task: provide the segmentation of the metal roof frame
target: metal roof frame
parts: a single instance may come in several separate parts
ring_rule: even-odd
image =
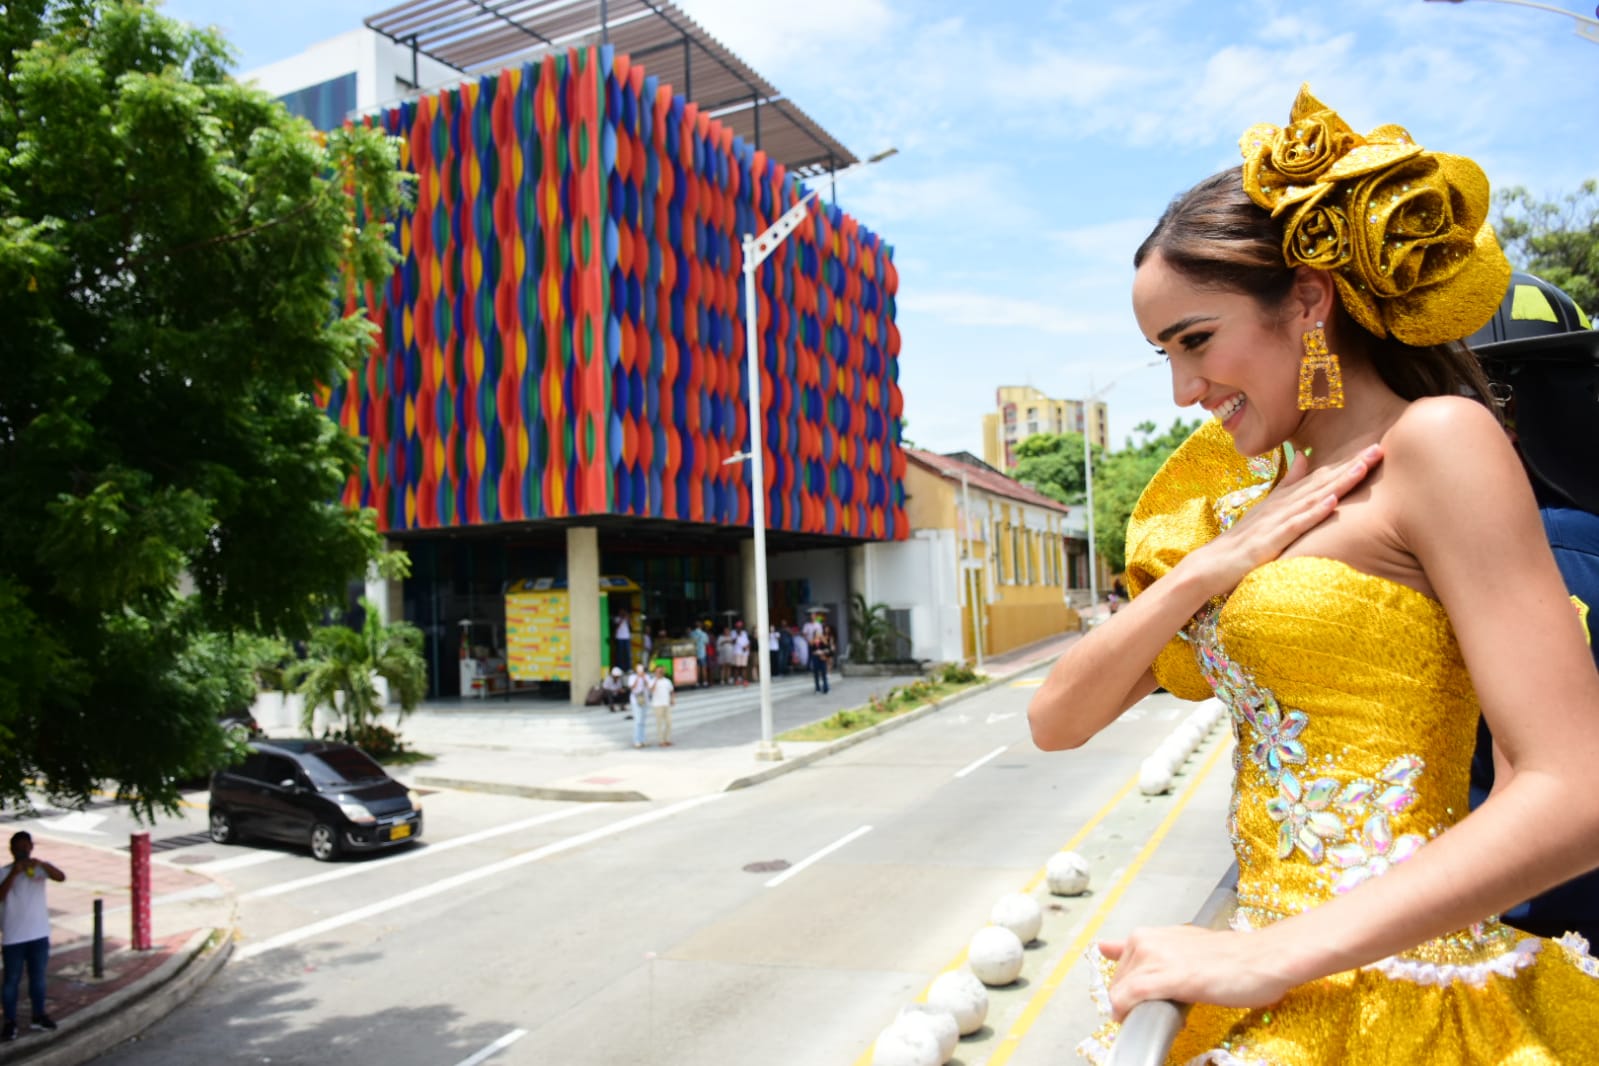
[[[667,0],[408,0],[364,19],[369,29],[471,77],[575,47],[609,44],[673,86],[682,96],[797,176],[812,177],[836,172],[859,162],[857,157],[747,64]]]

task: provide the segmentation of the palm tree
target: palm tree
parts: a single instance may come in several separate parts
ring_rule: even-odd
[[[346,735],[356,742],[374,727],[383,710],[374,679],[380,676],[387,682],[390,694],[399,700],[402,715],[414,709],[424,695],[427,683],[426,663],[421,654],[423,639],[421,631],[407,622],[383,623],[375,603],[363,597],[364,623],[359,631],[340,625],[328,626],[313,633],[306,658],[290,667],[286,673],[286,685],[304,697],[302,726],[308,734],[314,727],[315,712],[327,705],[344,721]]]
[[[861,593],[854,593],[852,597],[850,619],[851,657],[865,663],[884,662],[893,651],[897,641],[905,638],[892,623],[889,608],[885,603],[869,604]]]

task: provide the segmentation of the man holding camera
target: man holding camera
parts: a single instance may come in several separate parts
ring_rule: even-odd
[[[65,874],[50,862],[32,858],[33,842],[29,832],[19,831],[10,838],[10,850],[14,861],[0,871],[0,951],[3,957],[3,1026],[0,1030],[0,1043],[15,1040],[17,1035],[17,1009],[23,969],[28,971],[33,1029],[54,1031],[58,1026],[46,1013],[45,1006],[50,924],[46,898],[47,881],[64,882]]]

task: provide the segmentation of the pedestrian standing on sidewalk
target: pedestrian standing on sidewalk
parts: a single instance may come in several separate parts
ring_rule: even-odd
[[[815,691],[825,694],[829,692],[828,670],[834,651],[830,632],[831,626],[819,631],[812,641],[809,648],[809,659]]]
[[[33,840],[27,831],[19,831],[10,838],[10,846],[13,862],[0,873],[0,953],[3,957],[3,1026],[0,1030],[0,1042],[16,1040],[17,1034],[17,1011],[23,968],[28,970],[32,1028],[51,1031],[58,1027],[45,1010],[50,923],[46,897],[46,882],[65,882],[65,874],[50,862],[32,858]]]
[[[633,748],[643,748],[645,741],[645,733],[649,710],[649,698],[652,684],[652,680],[643,661],[637,663],[629,681],[629,690],[634,727],[633,732]]]
[[[778,626],[778,656],[777,660],[778,668],[775,672],[783,676],[789,675],[792,667],[794,652],[793,634],[792,628],[785,618]]]
[[[618,613],[613,633],[613,646],[612,665],[624,671],[631,669],[631,630],[626,610]]]
[[[652,711],[655,717],[657,742],[660,747],[671,746],[672,709],[675,705],[675,687],[671,679],[665,676],[664,667],[656,666],[650,689],[650,702]]]
[[[747,686],[749,678],[752,648],[751,637],[742,619],[735,620],[734,633],[734,673],[740,685]]]
[[[773,627],[768,634],[768,647],[770,671],[770,676],[777,677],[781,671],[781,627]]]
[[[708,648],[710,641],[710,636],[708,632],[709,621],[702,625],[692,626],[690,632],[694,645],[697,664],[697,674],[696,681],[697,687],[706,687],[710,682],[708,671]]]

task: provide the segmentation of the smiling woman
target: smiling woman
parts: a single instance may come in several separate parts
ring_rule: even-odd
[[[1526,476],[1487,402],[1487,383],[1461,339],[1483,325],[1502,299],[1510,270],[1486,223],[1487,181],[1471,160],[1425,151],[1394,125],[1358,134],[1306,90],[1285,127],[1252,127],[1241,142],[1246,164],[1204,181],[1172,204],[1138,252],[1133,304],[1143,334],[1169,355],[1174,400],[1215,416],[1169,458],[1136,507],[1128,531],[1128,585],[1137,598],[1063,655],[1028,708],[1035,741],[1046,750],[1079,745],[1158,684],[1187,699],[1218,697],[1230,708],[1239,745],[1229,830],[1240,871],[1234,931],[1150,928],[1099,946],[1108,1024],[1080,1049],[1096,1061],[1115,1043],[1118,1022],[1138,1002],[1160,998],[1196,1004],[1167,1061],[1238,1063],[1581,1061],[1588,1046],[1572,1021],[1599,1013],[1599,965],[1579,936],[1547,941],[1502,924],[1492,915],[1593,865],[1599,855],[1599,809],[1584,781],[1599,753],[1599,683],[1545,542]],[[1469,762],[1480,712],[1513,774],[1479,810],[1465,817]]]

